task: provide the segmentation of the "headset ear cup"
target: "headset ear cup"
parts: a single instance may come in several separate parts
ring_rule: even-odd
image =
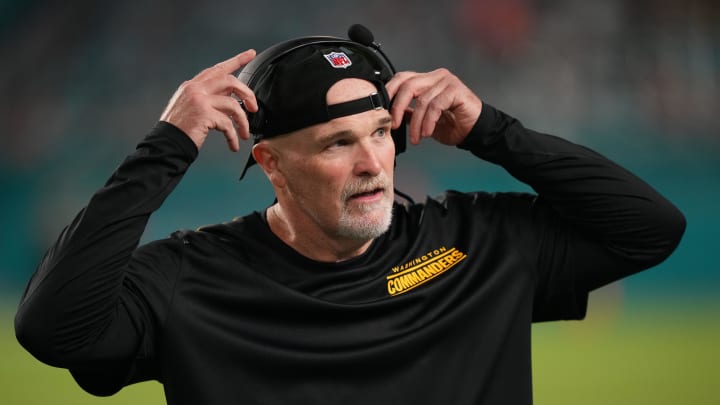
[[[398,155],[406,150],[407,128],[407,123],[404,117],[399,127],[391,131],[391,135],[395,144],[395,155]]]
[[[395,144],[395,155],[398,155],[406,150],[407,138],[407,120],[404,116],[399,126],[395,129],[391,131],[391,135]],[[390,105],[388,109],[391,110],[394,99],[390,101]],[[383,93],[387,94],[384,86],[382,85]]]
[[[258,103],[258,108],[257,112],[253,113],[248,111],[243,104],[243,109],[246,113],[249,125],[250,133],[253,134],[260,134],[261,129],[263,128],[263,124],[265,119],[265,109],[259,101]]]

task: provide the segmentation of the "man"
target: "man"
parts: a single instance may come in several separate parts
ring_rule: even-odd
[[[662,262],[678,245],[685,226],[683,214],[644,182],[596,153],[562,139],[525,129],[518,121],[483,102],[449,71],[442,69],[427,73],[402,72],[389,79],[376,80],[382,69],[374,57],[349,44],[306,44],[273,61],[251,87],[232,73],[254,60],[255,51],[249,50],[204,71],[179,87],[155,128],[87,204],[50,249],[29,284],[15,320],[18,340],[42,362],[69,369],[81,387],[96,395],[110,395],[128,384],[153,378],[163,383],[168,404],[531,404],[530,322],[584,317],[588,291]],[[251,163],[257,162],[273,185],[277,201],[266,209],[227,223],[174,234],[169,238],[137,247],[149,215],[158,209],[196,157],[211,129],[221,130],[233,152],[254,133]],[[538,194],[449,192],[420,204],[394,202],[393,170],[398,130],[406,123],[412,145],[428,137],[500,165],[517,178],[532,186]]]

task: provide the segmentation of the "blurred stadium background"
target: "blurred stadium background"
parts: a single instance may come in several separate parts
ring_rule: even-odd
[[[203,68],[251,47],[259,50],[286,38],[308,35],[344,35],[348,26],[359,21],[368,26],[399,69],[424,70],[447,66],[488,102],[519,118],[526,126],[588,145],[638,173],[677,204],[688,217],[688,232],[674,256],[658,267],[592,294],[588,320],[536,325],[534,351],[535,395],[537,404],[720,404],[720,274],[714,254],[718,252],[720,175],[720,3],[710,0],[660,1],[481,0],[245,1],[185,1],[67,2],[1,0],[0,5],[0,225],[0,393],[0,404],[158,404],[164,402],[159,383],[133,385],[110,399],[94,398],[76,387],[67,372],[42,365],[21,349],[14,339],[12,319],[20,294],[43,252],[134,145],[151,128],[178,84]],[[144,239],[162,238],[174,230],[227,220],[250,210],[263,209],[273,197],[258,169],[241,183],[236,182],[248,149],[236,155],[227,151],[221,135],[215,134],[181,185],[151,221]],[[501,170],[461,153],[427,143],[398,158],[399,188],[418,198],[446,189],[527,190]]]

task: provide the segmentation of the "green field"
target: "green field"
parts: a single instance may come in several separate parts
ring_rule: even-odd
[[[713,307],[703,306],[704,312],[690,316],[691,309],[668,311],[656,308],[637,310],[602,307],[590,312],[587,321],[541,324],[534,327],[534,349],[535,403],[543,405],[574,404],[690,404],[694,405],[720,404],[720,325],[716,302]],[[58,404],[82,405],[87,404],[164,404],[162,389],[159,383],[144,383],[128,387],[113,397],[99,398],[85,393],[76,386],[67,371],[45,366],[34,359],[19,346],[14,338],[11,313],[6,309],[0,313],[0,380],[2,384],[0,403],[5,405]]]
[[[644,310],[614,321],[590,319],[577,323],[539,325],[534,328],[534,356],[535,396],[537,404],[686,404],[699,405],[720,404],[720,317],[718,311],[709,311],[694,315],[681,311]]]

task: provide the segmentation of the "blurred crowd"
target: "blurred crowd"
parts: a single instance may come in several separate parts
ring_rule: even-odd
[[[177,83],[209,64],[248,47],[260,48],[293,36],[318,34],[343,36],[348,25],[361,21],[370,27],[400,69],[422,70],[445,66],[456,72],[484,97],[543,127],[575,134],[579,125],[620,120],[634,120],[667,136],[716,137],[720,124],[715,115],[720,106],[720,3],[710,0],[656,0],[581,2],[566,0],[450,0],[439,3],[431,0],[299,1],[158,1],[98,2],[89,0],[59,1],[2,1],[0,56],[2,63],[0,114],[3,124],[1,156],[4,164],[19,168],[36,163],[55,153],[57,145],[87,129],[93,134],[111,126],[115,132],[137,138],[138,119],[142,128],[150,124]]]
[[[74,0],[67,2],[7,0],[0,2],[0,142],[0,179],[3,229],[13,229],[2,236],[3,270],[22,268],[22,281],[59,228],[109,173],[105,165],[113,166],[152,126],[178,84],[205,67],[250,47],[260,50],[289,37],[309,35],[345,36],[348,25],[359,22],[369,26],[398,69],[421,70],[448,67],[476,91],[484,100],[515,115],[531,127],[582,141],[599,142],[593,138],[607,136],[631,143],[636,135],[646,144],[673,145],[698,144],[708,150],[720,150],[720,3],[710,0],[608,0],[588,3],[568,0],[373,0],[198,1],[180,0],[105,2]],[[87,190],[76,181],[87,178]]]

